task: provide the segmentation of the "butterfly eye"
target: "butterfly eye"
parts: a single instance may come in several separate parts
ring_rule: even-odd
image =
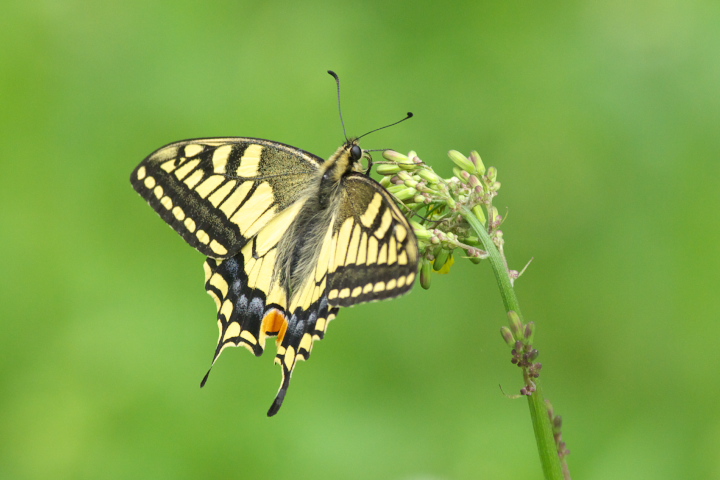
[[[354,162],[359,161],[362,157],[362,149],[357,145],[353,145],[351,148],[350,152],[352,159]]]

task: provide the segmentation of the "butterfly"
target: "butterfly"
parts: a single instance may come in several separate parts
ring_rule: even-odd
[[[226,346],[244,346],[258,357],[263,353],[267,336],[276,336],[277,351],[275,360],[282,368],[282,382],[267,416],[275,415],[283,403],[296,362],[308,359],[315,341],[323,338],[328,325],[342,307],[399,296],[411,290],[418,270],[418,246],[413,230],[390,194],[366,173],[361,160],[369,155],[358,145],[358,139],[349,139],[327,160],[290,145],[256,138],[227,137],[193,139],[171,143],[153,152],[132,172],[131,181],[134,188],[185,241],[208,257],[204,265],[206,291],[215,300],[220,336],[212,361],[213,366]]]

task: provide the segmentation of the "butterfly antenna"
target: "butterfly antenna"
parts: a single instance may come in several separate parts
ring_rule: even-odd
[[[413,117],[413,113],[412,112],[408,112],[405,118],[391,124],[372,130],[358,137],[358,139],[359,139],[371,133],[390,127],[398,124]]]
[[[343,129],[344,136],[347,142],[347,136],[343,118],[342,114],[340,98],[340,80],[338,75],[332,70],[328,70],[329,74],[334,77],[337,85],[338,105],[339,114],[341,122]]]

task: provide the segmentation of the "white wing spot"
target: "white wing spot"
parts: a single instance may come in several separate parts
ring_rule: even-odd
[[[309,333],[305,333],[302,338],[299,348],[300,350],[304,349],[309,352],[312,348],[312,337]]]
[[[214,252],[219,255],[226,255],[228,252],[226,248],[218,242],[216,240],[212,240],[210,243],[210,247],[213,251]]]
[[[234,187],[236,183],[236,180],[231,180],[224,184],[207,198],[214,207],[218,207],[219,204],[224,201],[230,192]]]
[[[202,180],[204,173],[201,169],[197,169],[189,176],[183,181],[190,189],[194,189],[197,184]]]
[[[284,361],[286,368],[291,369],[294,363],[295,357],[295,351],[294,347],[290,346],[288,346],[286,352],[285,351]]]
[[[185,218],[185,214],[182,208],[178,206],[175,206],[172,211],[173,214],[178,221],[183,221]]]
[[[168,196],[164,196],[160,201],[161,205],[167,209],[168,210],[170,210],[173,206],[173,204],[171,198]]]
[[[226,174],[226,167],[228,158],[232,150],[232,145],[224,145],[217,148],[213,153],[212,161],[213,165],[213,169],[215,173],[220,174]]]
[[[408,257],[406,251],[402,251],[398,257],[398,263],[401,265],[406,265],[408,262]]]
[[[250,343],[254,345],[257,344],[257,340],[250,331],[246,330],[244,330],[240,333],[240,337],[244,339]]]
[[[137,172],[137,178],[138,180],[142,180],[145,178],[146,174],[146,170],[145,166],[143,166],[139,168]]]
[[[188,161],[181,166],[175,170],[175,174],[178,179],[181,180],[191,172],[199,163],[199,159],[198,159]]]
[[[374,236],[370,236],[368,245],[367,258],[367,263],[370,264],[376,263],[378,259],[378,240]]]
[[[240,163],[236,171],[236,176],[243,178],[251,178],[257,176],[258,171],[258,167],[261,157],[263,146],[258,144],[252,144],[247,147],[240,160]]]
[[[380,225],[373,233],[377,238],[383,238],[385,235],[392,222],[392,215],[390,209],[386,209],[382,217]]]
[[[223,337],[223,341],[227,341],[228,339],[236,337],[240,334],[241,328],[239,323],[235,322],[232,322],[228,327]]]
[[[368,228],[371,227],[379,211],[379,209],[383,201],[382,195],[378,193],[375,193],[372,200],[369,204],[365,212],[360,216],[360,220],[363,225]]]
[[[161,169],[162,169],[168,173],[170,173],[175,170],[176,167],[175,163],[175,159],[172,159],[165,162],[161,165]]]
[[[210,239],[209,235],[203,230],[199,230],[196,232],[196,236],[200,242],[207,245],[209,243]]]
[[[225,179],[222,175],[211,175],[194,189],[201,198],[205,198],[219,186]]]
[[[196,144],[185,145],[184,152],[186,157],[192,157],[198,154],[203,151],[204,147],[202,145]]]
[[[394,228],[395,237],[397,238],[398,242],[403,242],[404,240],[407,236],[407,229],[403,226],[404,225],[396,224]]]
[[[210,277],[209,283],[220,291],[224,298],[228,295],[229,287],[225,279],[219,274],[215,274]],[[210,291],[212,290],[207,290]]]

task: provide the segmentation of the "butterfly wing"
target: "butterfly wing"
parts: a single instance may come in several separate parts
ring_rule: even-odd
[[[231,258],[254,236],[278,214],[294,203],[308,182],[316,173],[323,160],[305,151],[277,142],[251,138],[229,137],[187,140],[166,145],[148,156],[132,173],[131,182],[136,191],[155,209],[158,214],[192,246],[207,256],[215,258]]]
[[[412,288],[418,268],[418,244],[412,229],[390,194],[379,184],[369,177],[355,172],[344,178],[343,198],[335,222],[331,251],[327,252],[328,261],[328,301],[330,305],[346,307],[360,303],[396,297],[407,292]]]

